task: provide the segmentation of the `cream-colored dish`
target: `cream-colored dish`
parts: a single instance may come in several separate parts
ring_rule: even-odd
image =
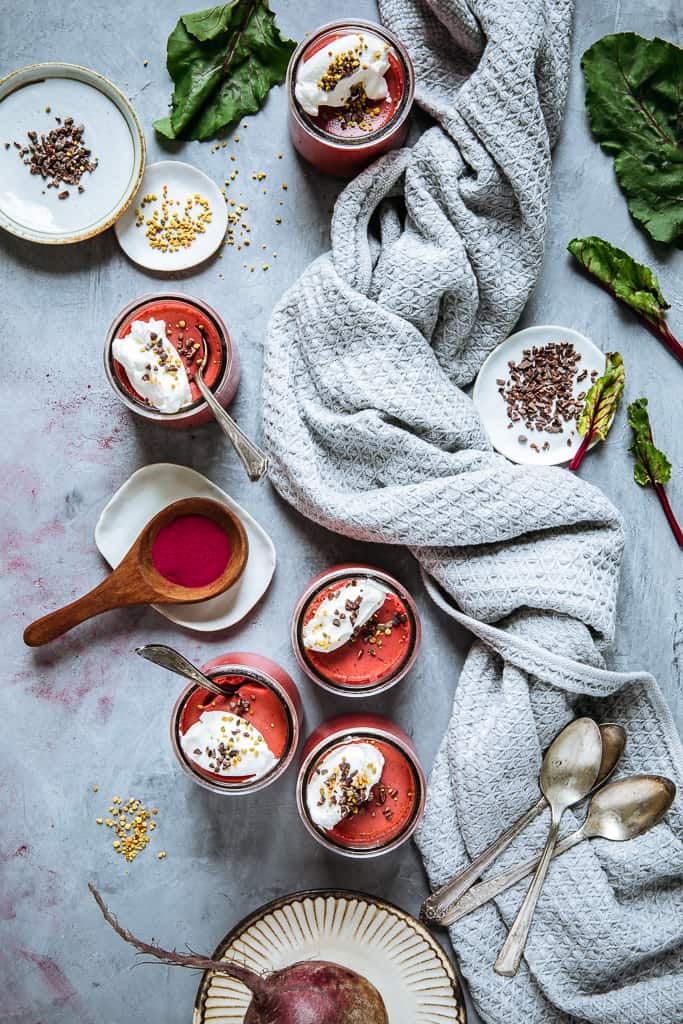
[[[267,973],[302,960],[328,960],[349,968],[366,977],[379,991],[384,1001],[391,1024],[466,1024],[465,1005],[455,970],[443,951],[423,925],[399,908],[370,896],[350,892],[325,890],[294,894],[269,903],[237,925],[220,944],[213,958],[233,958],[255,971]],[[200,983],[192,1024],[242,1024],[251,996],[243,985],[215,972],[207,972]]]
[[[147,465],[134,473],[113,496],[101,514],[95,529],[95,542],[100,552],[112,568],[118,564],[146,523],[159,511],[176,500],[189,497],[208,497],[225,504],[237,514],[245,529],[249,545],[249,557],[240,580],[226,592],[208,600],[195,604],[154,605],[155,609],[171,621],[190,629],[205,632],[224,630],[236,625],[252,610],[268,589],[276,566],[275,548],[269,536],[249,513],[220,488],[203,475],[187,467],[166,463]]]

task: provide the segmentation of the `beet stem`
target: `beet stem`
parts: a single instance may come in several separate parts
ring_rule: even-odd
[[[593,433],[589,432],[583,439],[583,440],[570,462],[567,468],[571,471],[577,471],[593,439]]]
[[[667,496],[663,485],[659,483],[655,483],[654,488],[679,547],[683,547],[683,533],[676,518]]]
[[[88,887],[99,907],[105,920],[122,939],[142,953],[148,954],[165,963],[192,969],[209,970],[219,972],[243,983],[251,992],[256,1002],[263,1000],[266,994],[266,980],[254,971],[228,961],[216,960],[196,954],[189,955],[163,949],[145,942],[135,936],[121,925],[116,917],[108,908],[98,890],[89,882]]]
[[[655,333],[675,357],[683,364],[683,347],[672,333],[665,321],[662,319],[657,323],[651,325]]]

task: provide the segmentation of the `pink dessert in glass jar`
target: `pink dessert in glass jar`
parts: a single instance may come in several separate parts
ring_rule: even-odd
[[[146,296],[131,303],[122,310],[110,325],[106,340],[104,358],[106,374],[116,394],[127,407],[144,418],[172,427],[196,427],[213,419],[212,413],[200,393],[195,379],[198,366],[207,352],[202,374],[205,382],[222,406],[226,406],[233,400],[239,381],[239,353],[223,321],[213,308],[201,300],[178,293],[166,293],[156,296]]]
[[[325,722],[312,733],[303,749],[297,783],[297,806],[304,825],[315,839],[328,849],[356,859],[372,857],[394,850],[408,840],[415,830],[424,810],[426,781],[413,744],[401,728],[386,718],[370,714],[357,713],[337,717]]]
[[[402,145],[406,137],[414,93],[414,70],[406,49],[395,36],[382,26],[364,21],[340,21],[326,24],[301,43],[290,59],[287,78],[290,132],[294,146],[305,159],[320,170],[339,177],[350,178],[383,153]]]
[[[414,601],[398,581],[386,572],[371,566],[350,564],[336,566],[316,576],[309,582],[296,607],[292,623],[292,642],[295,655],[302,669],[314,682],[331,692],[353,697],[365,697],[382,693],[403,679],[415,662],[421,642],[421,624]]]
[[[276,663],[261,655],[243,652],[232,652],[214,658],[202,667],[202,672],[226,690],[223,698],[193,683],[186,687],[177,699],[171,718],[171,739],[174,752],[183,770],[198,784],[214,792],[226,795],[242,795],[258,791],[271,784],[283,774],[293,759],[298,743],[302,719],[301,699],[296,686],[289,674]]]

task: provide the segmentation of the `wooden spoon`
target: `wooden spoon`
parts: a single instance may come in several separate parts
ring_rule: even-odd
[[[24,642],[31,647],[41,646],[58,637],[83,621],[110,609],[141,604],[162,603],[194,603],[206,600],[222,593],[235,584],[244,571],[248,555],[248,541],[242,522],[228,507],[208,498],[192,497],[179,500],[167,506],[149,521],[122,560],[109,577],[88,593],[70,604],[37,620],[28,626],[24,633]],[[160,529],[178,517],[187,515],[202,515],[216,522],[227,533],[231,546],[231,554],[227,566],[219,577],[205,586],[185,587],[168,580],[157,571],[152,562],[151,553],[155,538]]]

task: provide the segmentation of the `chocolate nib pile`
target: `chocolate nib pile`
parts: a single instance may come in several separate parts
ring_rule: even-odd
[[[61,118],[56,118],[57,127],[39,137],[37,131],[27,131],[29,145],[23,146],[15,140],[14,145],[23,161],[29,168],[31,174],[39,174],[46,180],[48,188],[58,188],[60,183],[76,186],[80,194],[85,188],[80,184],[82,175],[86,172],[92,173],[98,166],[97,160],[91,160],[91,150],[85,147],[83,143],[84,125],[75,125],[73,117],[66,117],[62,123]],[[67,199],[70,194],[68,190],[64,190],[58,194],[58,199]]]

